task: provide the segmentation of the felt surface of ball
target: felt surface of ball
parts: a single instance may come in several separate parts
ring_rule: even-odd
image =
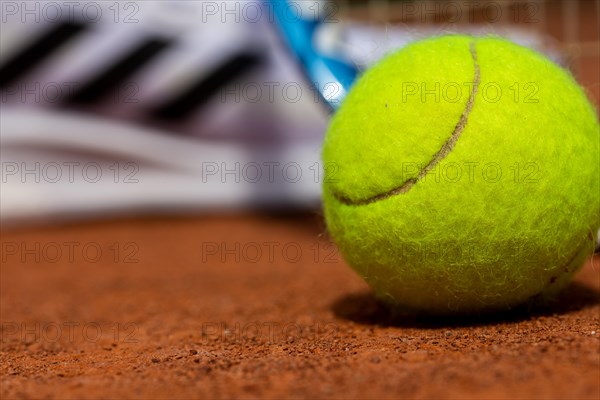
[[[596,111],[571,75],[540,54],[501,38],[448,35],[418,41],[381,60],[358,80],[332,120],[324,141],[323,156],[324,166],[323,203],[328,230],[348,264],[370,284],[379,298],[398,307],[436,313],[477,312],[506,309],[528,302],[546,299],[561,290],[593,251],[595,234],[600,224],[600,136]]]

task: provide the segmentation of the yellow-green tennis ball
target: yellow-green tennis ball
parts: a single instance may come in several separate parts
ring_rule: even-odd
[[[533,300],[544,299],[563,287],[593,251],[595,234],[600,224],[600,138],[597,114],[572,76],[538,53],[497,37],[475,37],[452,35],[419,41],[385,58],[357,81],[332,121],[324,143],[323,156],[326,173],[323,198],[327,227],[348,263],[370,283],[379,298],[398,306],[435,313],[472,312],[505,309]]]

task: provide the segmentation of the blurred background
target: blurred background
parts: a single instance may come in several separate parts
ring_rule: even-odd
[[[91,1],[71,2],[1,1],[0,51],[1,127],[0,133],[2,176],[0,199],[0,215],[3,228],[27,223],[111,217],[122,215],[190,214],[250,210],[284,211],[318,209],[324,165],[320,163],[320,146],[328,121],[355,77],[387,53],[421,37],[450,32],[500,35],[541,51],[571,71],[597,106],[600,98],[599,1],[548,0],[506,1],[402,1],[398,0],[198,1]]]

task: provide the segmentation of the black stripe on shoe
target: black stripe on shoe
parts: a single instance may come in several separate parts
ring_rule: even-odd
[[[66,101],[71,104],[86,104],[98,101],[106,95],[111,92],[118,89],[120,84],[129,76],[159,54],[162,51],[168,48],[171,43],[170,41],[162,38],[152,38],[145,41],[121,58],[107,68],[90,81],[84,84],[78,89]]]
[[[152,113],[160,118],[171,120],[184,118],[194,111],[198,107],[209,100],[218,90],[240,77],[261,63],[263,59],[261,55],[254,53],[240,53],[228,59],[216,67],[208,74],[190,85],[188,89],[184,91],[168,102],[156,108]]]
[[[87,27],[84,24],[75,22],[64,22],[57,25],[44,35],[27,46],[22,49],[0,67],[0,87],[4,87],[20,78],[49,56],[62,45],[83,31]]]

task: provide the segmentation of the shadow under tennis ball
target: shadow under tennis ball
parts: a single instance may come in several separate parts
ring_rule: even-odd
[[[575,281],[555,298],[542,305],[523,304],[510,310],[500,312],[464,315],[433,315],[389,307],[377,300],[371,292],[366,292],[350,294],[336,300],[332,305],[332,310],[337,317],[365,325],[375,325],[389,327],[408,327],[430,329],[445,327],[456,327],[486,325],[492,325],[502,323],[523,321],[542,316],[562,315],[588,308],[600,304],[600,291]]]

